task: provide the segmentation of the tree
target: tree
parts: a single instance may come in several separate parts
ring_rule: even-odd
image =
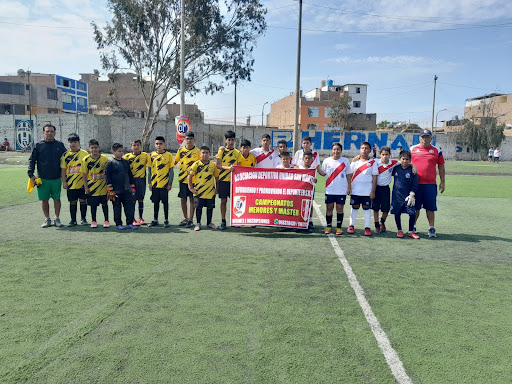
[[[108,0],[108,7],[112,14],[112,20],[102,29],[93,21],[94,37],[100,53],[103,68],[110,75],[126,70],[134,71],[147,108],[142,138],[146,148],[148,139],[153,131],[158,115],[168,102],[179,94],[180,74],[180,0]],[[265,14],[266,10],[259,0],[227,0],[221,4],[219,0],[185,0],[185,7],[185,79],[185,90],[192,95],[202,91],[211,94],[222,90],[226,83],[231,83],[234,79],[249,80],[254,64],[251,54],[254,48],[256,37],[266,30]]]
[[[379,122],[377,126],[379,129],[383,129],[388,127],[390,123],[390,122],[386,121],[388,120],[384,120],[380,122]]]
[[[344,95],[333,99],[331,102],[329,111],[328,116],[331,120],[330,126],[340,127],[342,131],[347,129],[349,121],[353,118],[353,114],[350,113],[351,105],[352,98],[348,94],[344,94]]]

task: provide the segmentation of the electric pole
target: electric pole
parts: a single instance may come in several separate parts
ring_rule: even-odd
[[[293,153],[296,153],[300,148],[300,137],[299,124],[300,102],[300,72],[301,50],[301,34],[302,12],[302,0],[299,0],[299,11],[298,34],[297,62],[296,78],[295,99],[295,121],[293,133]]]
[[[432,116],[432,132],[434,129],[434,119],[435,105],[436,87],[436,83],[438,78],[436,74],[434,77],[434,84],[433,99]]]

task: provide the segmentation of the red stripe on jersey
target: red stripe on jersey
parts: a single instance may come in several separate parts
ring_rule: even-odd
[[[354,173],[352,177],[352,181],[361,173],[372,166],[373,166],[374,162],[374,160],[370,160],[372,161],[369,161],[365,164],[358,168],[355,173]]]
[[[330,185],[339,174],[345,169],[346,165],[347,164],[343,163],[339,165],[328,178],[326,181],[326,188]]]
[[[387,165],[383,165],[379,166],[378,170],[380,174],[384,172],[399,162],[396,160],[391,160],[391,163]]]
[[[263,161],[273,154],[274,152],[274,150],[272,150],[267,153],[267,154],[262,153],[256,157],[257,164]]]
[[[318,154],[318,152],[314,152],[313,155],[313,159],[317,159],[316,158]]]

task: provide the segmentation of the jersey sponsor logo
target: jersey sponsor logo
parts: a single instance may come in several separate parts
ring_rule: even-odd
[[[240,217],[245,213],[246,205],[246,197],[244,196],[236,196],[233,203],[233,212],[235,216]]]
[[[75,166],[72,166],[68,167],[68,173],[71,174],[76,173],[80,173],[80,170],[81,166],[79,165]]]
[[[102,173],[92,173],[91,176],[91,180],[94,181],[100,180],[104,179],[104,174]]]

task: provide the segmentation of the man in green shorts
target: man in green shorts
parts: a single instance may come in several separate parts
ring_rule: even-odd
[[[60,196],[62,184],[60,163],[62,154],[66,152],[66,148],[62,142],[55,140],[55,136],[56,128],[50,124],[46,124],[43,128],[43,140],[35,145],[29,160],[28,175],[32,180],[33,184],[36,185],[36,177],[34,174],[37,165],[37,174],[42,180],[42,184],[37,188],[38,198],[41,202],[45,220],[41,226],[42,228],[46,228],[52,225],[49,210],[49,199],[52,198],[54,202],[54,211],[55,213],[54,224],[57,228],[63,226],[59,218],[61,206]]]

